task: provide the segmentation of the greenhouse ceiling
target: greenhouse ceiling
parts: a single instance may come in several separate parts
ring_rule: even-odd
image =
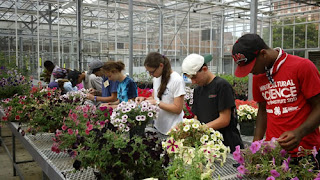
[[[267,39],[271,42],[271,30],[273,22],[285,19],[292,19],[303,16],[307,18],[306,23],[319,23],[319,0],[260,0],[256,1],[242,0],[179,0],[175,1],[165,0],[44,0],[1,0],[0,5],[0,46],[3,51],[12,54],[16,54],[16,60],[20,54],[30,59],[30,64],[36,68],[39,64],[39,58],[49,59],[59,64],[63,63],[68,67],[73,67],[81,69],[81,64],[88,62],[86,57],[90,56],[109,57],[125,60],[133,57],[138,57],[134,65],[141,65],[139,58],[151,51],[161,51],[177,61],[192,52],[203,54],[208,53],[213,54],[215,60],[213,64],[222,71],[222,59],[229,53],[234,41],[243,34],[250,32],[252,16],[256,18],[257,33],[261,34],[269,32]],[[257,2],[257,11],[252,11],[252,2]],[[132,39],[133,55],[130,55],[130,36]]]

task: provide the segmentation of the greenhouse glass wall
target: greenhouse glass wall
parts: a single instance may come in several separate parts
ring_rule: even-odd
[[[126,72],[131,75],[145,72],[143,62],[148,52],[157,51],[169,57],[174,70],[181,73],[181,62],[189,53],[208,54],[213,54],[213,60],[209,65],[211,71],[217,74],[233,74],[235,66],[231,56],[232,44],[243,34],[253,32],[260,34],[270,47],[280,47],[292,54],[311,59],[319,69],[320,65],[320,5],[319,1],[303,0],[261,0],[257,1],[237,0],[180,0],[176,1],[164,0],[135,0],[131,1],[119,0],[4,0],[0,1],[0,33],[1,61],[26,69],[36,80],[42,71],[44,61],[50,60],[61,67],[82,70],[86,70],[88,63],[94,59],[99,59],[103,61],[118,60],[124,61],[126,65]]]

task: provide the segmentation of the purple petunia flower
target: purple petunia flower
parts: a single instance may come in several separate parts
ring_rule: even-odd
[[[244,175],[248,170],[242,165],[240,165],[237,169],[240,174]]]
[[[281,157],[285,157],[286,153],[287,154],[286,150],[283,149],[280,151]]]
[[[267,180],[274,180],[276,179],[272,176],[271,176],[267,178],[265,179]]]
[[[261,142],[257,141],[256,141],[252,143],[250,147],[251,152],[254,154],[261,148]]]
[[[279,177],[281,175],[275,170],[271,170],[270,172],[273,177]]]
[[[283,162],[281,166],[283,171],[286,172],[289,170],[289,165],[288,161],[284,160],[283,161]]]

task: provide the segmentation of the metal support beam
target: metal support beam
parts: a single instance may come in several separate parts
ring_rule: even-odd
[[[163,12],[162,8],[163,4],[163,0],[161,0],[161,7],[159,7],[159,53],[162,54],[163,54]]]
[[[82,38],[82,7],[82,0],[77,0],[77,31],[78,45],[77,56],[78,64],[78,68],[81,72],[83,69],[83,59]]]
[[[132,79],[133,75],[133,0],[129,0],[129,75]]]
[[[253,33],[257,33],[257,14],[258,0],[252,0],[250,6],[250,32]],[[248,89],[248,100],[252,100],[253,99],[252,92],[252,80],[253,76],[250,72],[249,76]]]

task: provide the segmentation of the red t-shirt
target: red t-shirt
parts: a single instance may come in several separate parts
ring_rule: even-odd
[[[274,84],[271,84],[266,76],[266,73],[253,76],[253,96],[255,101],[260,102],[266,101],[267,121],[266,140],[269,141],[273,137],[277,138],[284,132],[293,130],[300,126],[307,118],[312,109],[311,105],[307,103],[307,99],[308,99],[320,93],[320,75],[315,65],[310,60],[296,56],[288,54],[281,50],[282,54],[281,57],[276,61],[271,70],[272,76],[274,80]],[[316,130],[304,137],[302,139],[299,145],[307,149],[312,149],[315,145],[319,150],[320,146],[320,135],[319,128],[316,128]],[[298,147],[291,152],[294,156],[298,151]]]

